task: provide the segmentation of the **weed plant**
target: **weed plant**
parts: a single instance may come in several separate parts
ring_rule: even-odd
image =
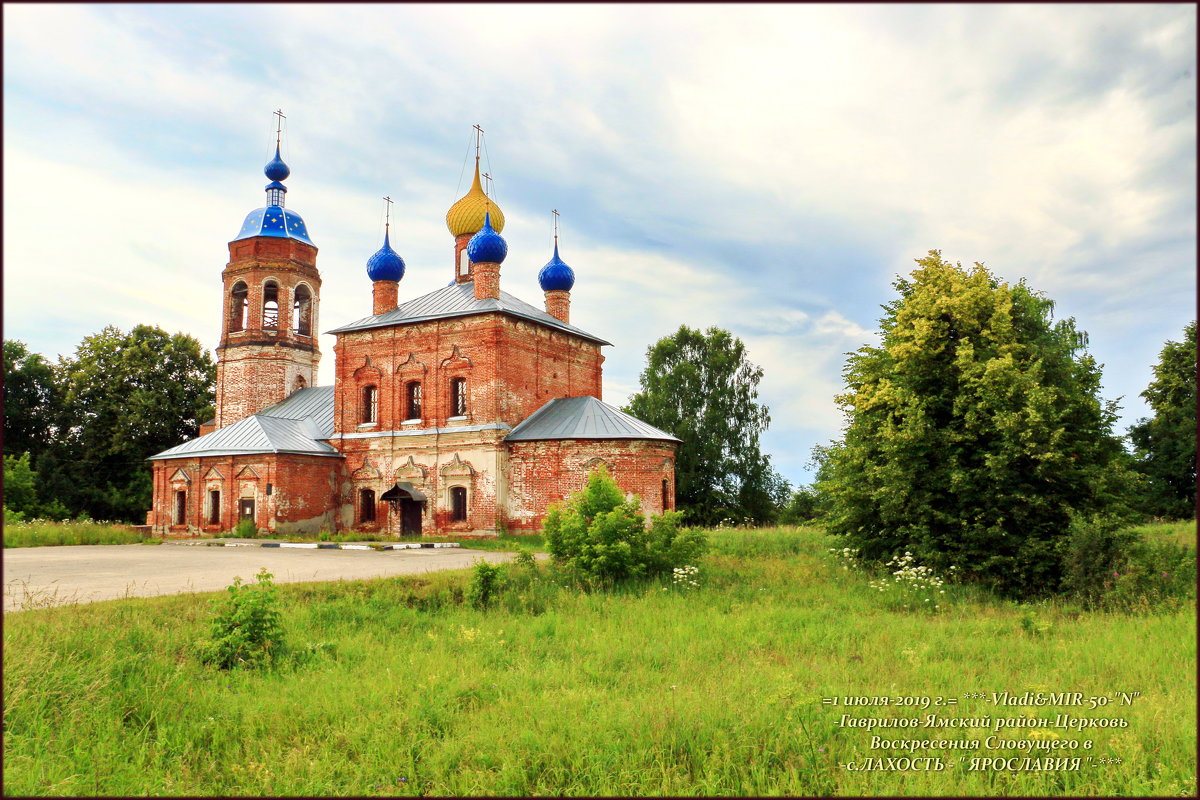
[[[471,571],[360,581],[282,585],[274,593],[298,655],[265,670],[217,670],[195,658],[193,644],[212,622],[202,595],[178,595],[11,613],[5,618],[4,787],[13,795],[459,795],[1126,796],[1194,794],[1196,771],[1196,614],[1187,604],[1135,615],[1056,601],[1021,606],[967,586],[945,585],[955,600],[933,616],[890,608],[871,587],[867,570],[844,570],[838,542],[815,529],[715,532],[698,587],[664,592],[673,578],[627,582],[606,591],[578,592],[566,570],[523,557],[501,567],[494,602],[483,612],[468,601]],[[1129,727],[1055,732],[1063,739],[1092,740],[1091,756],[1122,762],[1061,770],[848,771],[839,765],[864,759],[914,756],[891,746],[872,747],[872,733],[842,724],[844,713],[856,719],[923,717],[934,710],[890,705],[848,709],[843,697],[956,697],[960,703],[944,717],[1031,716],[1052,719],[1062,708],[995,709],[970,693],[1076,691],[1088,696],[1140,690],[1132,705],[1105,709],[1067,708],[1075,718],[1121,717]],[[911,738],[982,742],[989,729],[919,729]],[[1007,746],[971,755],[1020,758],[1031,753]],[[1003,738],[1035,741],[1022,730]]]
[[[133,544],[151,540],[149,535],[107,522],[85,522],[33,520],[4,525],[3,544],[4,548],[48,546]]]

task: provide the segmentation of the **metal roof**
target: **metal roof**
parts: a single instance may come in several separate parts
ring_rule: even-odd
[[[565,439],[642,439],[680,442],[681,440],[591,396],[554,399],[548,402],[509,433],[504,441],[523,441]]]
[[[334,386],[301,388],[284,400],[258,413],[213,432],[151,456],[149,461],[184,457],[217,456],[268,453],[291,453],[342,457],[339,452],[321,439],[329,438],[333,432]]]
[[[455,283],[401,304],[396,309],[361,319],[326,332],[334,334],[387,326],[399,323],[410,323],[435,319],[493,312],[501,312],[533,321],[567,332],[602,345],[610,345],[611,343],[561,321],[547,313],[503,291],[498,300],[493,298],[475,299],[473,282]]]

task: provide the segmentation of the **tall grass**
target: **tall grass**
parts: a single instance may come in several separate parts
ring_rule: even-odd
[[[132,544],[148,540],[151,536],[107,522],[57,522],[41,520],[4,525],[3,544],[5,548],[46,546]]]
[[[115,601],[5,615],[4,784],[9,794],[380,795],[1167,795],[1194,791],[1196,742],[1194,607],[1146,616],[1079,612],[1058,603],[1021,607],[951,586],[941,614],[920,616],[883,607],[869,578],[828,552],[833,542],[815,529],[716,532],[711,555],[701,560],[699,589],[655,582],[584,594],[533,576],[530,567],[505,567],[509,588],[491,610],[474,610],[464,599],[467,572],[365,581],[278,586],[292,650],[305,656],[276,671],[220,671],[200,666],[191,648],[207,627],[209,608],[201,595]],[[839,725],[842,716],[891,718],[931,714],[891,705],[868,710],[823,704],[822,697],[941,695],[960,699],[945,715],[1124,717],[1130,726],[1061,736],[1093,740],[1092,758],[1120,758],[1123,763],[1046,771],[851,772],[839,766],[865,758],[914,755],[871,746],[871,733]],[[1088,696],[1140,690],[1132,704],[1118,709],[994,708],[966,692],[1080,691]],[[987,730],[922,731],[902,738],[984,739]],[[1024,756],[1007,748],[974,755]]]

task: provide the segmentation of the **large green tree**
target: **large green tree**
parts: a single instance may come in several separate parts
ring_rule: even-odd
[[[42,490],[64,500],[73,511],[85,511],[94,518],[140,521],[151,500],[150,469],[146,457],[196,436],[200,422],[212,414],[215,363],[195,338],[181,333],[170,334],[157,327],[138,325],[127,334],[112,325],[83,340],[73,357],[60,361],[63,394],[58,446],[37,463]]]
[[[789,494],[789,488],[760,449],[760,436],[770,423],[768,408],[757,401],[757,387],[764,371],[749,361],[743,342],[727,331],[714,327],[702,332],[682,325],[678,331],[647,348],[647,366],[640,375],[641,390],[631,397],[625,411],[683,440],[676,462],[676,502],[690,521],[710,525],[730,514],[762,521],[771,518]]]
[[[1057,590],[1062,580],[1066,538],[1073,519],[1119,511],[1134,478],[1126,468],[1121,443],[1112,431],[1117,407],[1099,397],[1101,370],[1086,350],[1086,335],[1076,330],[1073,319],[1052,321],[1053,302],[1023,284],[1002,283],[979,264],[969,269],[945,261],[933,250],[910,276],[896,281],[899,298],[884,306],[880,343],[851,353],[844,372],[848,390],[836,399],[848,418],[843,440],[824,449],[818,483],[831,532],[844,535],[870,561],[909,551],[937,571],[950,568],[1009,595],[1028,595]]]
[[[53,366],[39,354],[30,352],[25,344],[18,340],[5,340],[3,344],[4,378],[4,454],[17,456],[28,451],[34,460],[45,451],[54,434],[55,419],[61,408],[61,395],[56,384]]]
[[[1183,342],[1168,341],[1161,351],[1158,363],[1153,366],[1154,378],[1141,396],[1147,400],[1153,412],[1152,418],[1141,420],[1130,428],[1129,434],[1134,446],[1138,469],[1146,478],[1144,510],[1156,516],[1181,519],[1194,517],[1195,511],[1196,487],[1196,435],[1197,323],[1193,321],[1185,327]]]

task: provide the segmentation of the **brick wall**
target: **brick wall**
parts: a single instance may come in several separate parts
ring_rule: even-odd
[[[507,527],[515,531],[539,532],[548,504],[565,499],[583,488],[589,472],[602,461],[623,492],[640,497],[646,516],[663,512],[663,482],[666,481],[667,506],[673,509],[675,485],[674,466],[676,445],[668,442],[640,440],[550,440],[545,441],[509,443],[509,474]]]
[[[265,454],[172,459],[153,463],[153,506],[146,520],[156,534],[174,536],[195,536],[227,533],[238,524],[241,499],[254,500],[255,524],[259,529],[279,533],[315,533],[334,524],[337,476],[341,468],[341,459],[293,454]],[[176,522],[176,494],[179,490],[186,493],[185,517],[182,524]],[[212,523],[210,492],[220,491],[219,520]]]

